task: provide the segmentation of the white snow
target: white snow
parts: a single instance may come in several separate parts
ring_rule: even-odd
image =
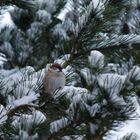
[[[113,130],[110,131],[111,135],[109,134],[105,140],[118,140],[124,136],[128,133],[134,132],[135,133],[139,135],[140,133],[140,119],[135,119],[137,120],[126,121],[124,125],[118,128],[117,131],[113,131]]]
[[[58,63],[58,64],[62,65],[66,62],[64,61],[68,61],[70,57],[70,54],[67,54],[63,55],[63,57],[59,59],[55,59],[54,63]],[[71,66],[67,66],[64,70],[65,71],[71,70],[73,68]]]
[[[110,132],[109,130],[109,132],[107,136],[107,137],[104,138],[104,140],[109,140],[107,139],[112,140],[119,140],[128,133],[132,133],[133,132],[137,134],[138,136],[140,133],[140,116],[139,118],[140,114],[140,107],[138,103],[136,98],[134,96],[133,98],[134,106],[135,106],[137,114],[138,114],[138,118],[133,119],[135,120],[130,120],[126,121],[120,126],[118,126],[116,130],[118,131],[111,130]],[[138,140],[140,139],[135,139]]]
[[[2,94],[7,97],[7,108],[10,109],[14,108],[14,107],[26,104],[35,104],[37,100],[38,102],[38,97],[40,96],[38,92],[39,89],[42,84],[43,74],[44,76],[44,70],[41,70],[37,72],[34,71],[33,67],[28,66],[22,69],[16,68],[12,70],[1,70],[4,74],[0,77],[4,79],[1,79],[4,84],[4,88],[1,93]],[[9,93],[12,90],[13,95],[10,94],[6,95],[5,95],[5,91]],[[16,87],[15,85],[16,83]]]
[[[106,69],[110,71],[112,71],[116,73],[117,73],[119,68],[119,64],[109,63],[108,62]]]
[[[6,33],[5,31],[4,38],[3,36],[4,41],[2,45],[1,46],[2,50],[5,52],[7,52],[5,53],[9,56],[7,57],[13,58],[15,54],[13,50],[12,45],[8,42],[10,34],[11,34],[8,30]]]
[[[32,102],[37,100],[39,96],[39,94],[36,94],[36,93],[32,91],[33,92],[29,92],[29,95],[25,96],[22,97],[14,101],[12,107],[18,106],[26,104],[28,104],[32,103]]]
[[[71,0],[68,0],[65,6],[64,5],[64,9],[61,10],[60,14],[58,14],[57,18],[58,18],[63,21],[64,20],[66,15],[68,11],[71,11]]]
[[[69,125],[70,121],[66,118],[64,117],[59,120],[57,120],[51,123],[50,126],[50,132],[52,133],[60,131],[58,130],[65,127],[68,125]]]
[[[67,17],[67,19],[62,22],[63,26],[66,31],[70,31],[71,32],[76,33],[75,25],[72,20],[73,19],[71,19]]]
[[[43,123],[47,118],[46,117],[43,113],[39,111],[35,111],[34,114],[34,119],[37,125],[38,124]]]
[[[38,135],[39,134],[35,133],[30,134],[30,130],[34,130],[33,131],[37,128],[35,126],[40,124],[44,122],[46,119],[46,118],[42,112],[38,111],[33,111],[31,115],[22,114],[21,116],[16,118],[12,123],[12,125],[16,128],[20,130],[18,134],[16,136],[15,135],[16,139],[24,139],[22,140],[27,139],[34,140],[38,139]]]
[[[87,104],[85,104],[85,106],[91,117],[94,117],[96,113],[98,113],[100,109],[100,105],[98,105],[97,103],[95,104],[91,106],[90,106]]]
[[[65,39],[63,40],[69,40],[69,38],[66,32],[63,28],[61,24],[57,24],[54,29],[53,32],[53,33],[55,36],[59,36],[61,39],[61,40]]]
[[[37,38],[42,32],[40,29],[41,25],[42,26],[41,22],[36,21],[32,23],[30,28],[27,30],[27,34],[30,39],[32,40],[33,39],[37,39]]]
[[[110,132],[114,135],[109,135],[107,139],[108,140],[117,140],[122,137],[127,133],[134,132],[138,134],[140,134],[140,118],[136,120],[126,121],[126,122],[123,127],[120,127],[117,132],[113,131]],[[106,74],[101,76],[102,77],[98,77],[98,81],[100,85],[105,87],[108,89],[113,86],[114,82],[118,79],[118,85],[119,83],[123,84],[123,81],[124,83],[126,77],[125,76],[115,75],[116,76]],[[22,80],[22,76],[21,72],[15,73],[15,70],[10,71],[2,70],[1,71],[0,77],[4,77],[4,81],[7,82],[7,88],[11,87],[14,83],[14,82]],[[1,18],[0,25],[0,32],[4,27],[8,26],[13,28],[15,26],[13,22],[9,13],[7,12],[6,12],[2,15],[0,15],[0,20]],[[66,86],[59,92],[62,92],[67,93],[67,97],[74,97],[73,93],[75,94],[80,92],[83,93],[88,93],[87,89],[82,88],[78,88],[71,86]],[[15,100],[14,103],[15,106],[32,102],[33,101],[38,97],[37,93],[36,96],[34,91],[32,91],[29,96],[24,96],[20,99]],[[68,119],[66,118],[62,118],[61,120],[57,120],[56,122],[51,123],[51,132],[55,132],[62,127],[64,127],[69,124],[68,123]],[[99,54],[95,57],[91,52],[91,56],[89,58],[89,62],[93,65],[101,67],[104,65],[104,57],[100,54]],[[135,67],[129,72],[129,76],[136,78],[136,80],[139,80],[140,76],[140,71],[139,67]],[[6,110],[4,106],[0,105],[0,125],[1,124],[6,121],[7,117],[5,114],[6,114]],[[131,35],[127,42],[131,43],[135,42],[136,43],[140,43],[140,36],[138,35]],[[35,114],[37,115],[37,121],[36,119],[37,124],[40,120],[44,120],[46,119],[45,117],[42,113],[37,111]],[[97,8],[104,8],[103,3],[104,2],[99,3],[99,0],[93,0],[94,7]],[[110,43],[120,42],[117,40],[124,40],[121,38],[128,38],[128,34],[123,36],[117,36],[118,39],[111,40]],[[65,32],[62,30],[56,30],[56,33],[62,35],[66,38]],[[63,19],[64,16],[65,18],[66,13],[62,12],[58,17],[59,19]],[[25,136],[26,138],[28,134],[25,131],[21,130],[21,135]],[[5,60],[6,62],[6,58],[0,57],[0,66]],[[81,95],[74,96],[76,97],[75,101],[79,101]],[[114,89],[112,90],[116,92],[117,93],[121,90],[116,86],[115,91]],[[34,78],[33,82],[34,84],[37,82],[38,78]],[[140,107],[138,105],[137,111],[139,115],[140,113]],[[33,116],[29,117],[30,119],[29,123],[30,122]],[[91,126],[93,133],[94,131],[93,126]],[[110,84],[106,85],[108,81]],[[1,118],[2,115],[3,116],[3,115],[5,116]],[[102,58],[101,60],[98,58]],[[59,127],[58,129],[58,125],[59,123]],[[7,77],[4,76],[8,75],[7,76]],[[110,85],[110,87],[107,86]],[[39,0],[42,1],[44,0]]]
[[[87,85],[89,85],[89,86],[94,84],[95,80],[96,80],[96,76],[94,75],[93,74],[90,69],[86,68],[83,68],[83,70],[82,68],[80,72],[81,74],[85,80]]]
[[[101,13],[105,10],[105,6],[104,3],[108,1],[106,0],[92,0],[94,8],[95,9],[97,10],[97,15],[100,17],[102,17]]]
[[[69,100],[71,98],[75,95],[77,95],[77,99],[78,97],[80,95],[80,93],[88,93],[88,90],[84,88],[77,87],[71,86],[66,86],[61,90],[59,91],[60,95],[62,93],[64,93]],[[79,93],[79,95],[78,94],[76,93]],[[75,98],[75,100],[76,100],[76,99]]]
[[[37,110],[35,110],[31,113],[33,114],[27,115],[28,114],[23,114],[19,117],[18,117],[14,120],[12,124],[15,125],[20,125],[20,121],[22,121],[22,119],[25,120],[22,118],[29,118],[25,121],[27,122],[26,127],[27,128],[33,127],[31,126],[33,123],[33,122],[37,125],[42,123],[47,119],[43,113]]]
[[[5,55],[1,53],[0,54],[0,67],[3,67],[3,65],[7,60]]]
[[[107,38],[109,39],[104,40],[104,37],[102,37],[99,39],[97,40],[101,40],[101,39],[103,40],[99,43],[94,43],[91,47],[90,45],[90,50],[92,46],[93,49],[98,48],[104,48],[117,45],[124,44],[139,44],[140,42],[140,35],[135,34],[123,35],[112,34],[111,36],[111,34],[107,37],[106,35],[106,39]]]
[[[16,26],[15,25],[12,20],[10,15],[9,12],[6,12],[2,15],[0,15],[0,32],[4,27],[8,26],[12,28]]]
[[[45,27],[48,23],[49,25],[52,21],[51,18],[51,14],[49,13],[45,10],[38,10],[36,14],[37,14],[38,19],[40,20],[42,24],[45,24]]]
[[[4,123],[7,119],[8,118],[6,114],[7,110],[6,112],[6,108],[2,105],[0,105],[0,125]]]
[[[5,73],[2,73],[2,76],[0,73],[0,77],[3,77],[2,81],[5,83],[6,83],[3,90],[2,89],[3,94],[7,89],[7,92],[12,90],[15,83],[19,83],[18,84],[22,81],[23,81],[25,77],[27,77],[28,74],[35,71],[34,70],[34,69],[28,66],[22,69],[17,68],[10,70],[0,70],[1,71]]]
[[[93,10],[94,6],[93,7],[93,3],[91,0],[90,4],[86,7],[85,13],[78,17],[78,24],[76,25],[77,27],[75,28],[79,29],[78,28],[80,29],[76,32],[77,34],[75,35],[78,35],[78,33],[86,24],[87,23],[89,22],[89,17]],[[79,9],[80,9],[80,8],[79,7]]]
[[[136,81],[139,81],[140,79],[140,67],[138,66],[133,66],[133,68],[129,71],[128,76],[129,79],[131,80],[132,79]]]
[[[92,66],[90,67],[97,68],[103,68],[104,64],[104,56],[101,52],[94,50],[95,51],[91,51],[89,58],[89,64]]]
[[[108,93],[113,94],[114,97],[116,93],[116,96],[121,90],[126,79],[126,75],[121,75],[108,73],[106,74],[100,74],[97,78],[97,79],[99,86],[100,86],[105,89]]]
[[[70,136],[65,136],[60,139],[62,140],[83,140],[85,136],[83,135],[72,135]]]

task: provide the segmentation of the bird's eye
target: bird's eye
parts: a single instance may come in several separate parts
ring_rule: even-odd
[[[57,72],[61,71],[57,68],[55,67],[54,67],[52,69]]]

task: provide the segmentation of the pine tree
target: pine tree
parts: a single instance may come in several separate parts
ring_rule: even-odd
[[[55,139],[70,140],[82,139],[89,140],[98,140],[107,139],[106,136],[111,129],[117,131],[117,127],[127,120],[135,119],[139,117],[136,111],[136,103],[139,103],[139,81],[140,83],[139,50],[140,39],[139,30],[140,15],[139,2],[135,0],[83,0],[9,0],[0,0],[1,10],[10,6],[15,7],[8,11],[14,24],[12,27],[7,26],[0,30],[0,120],[0,138],[4,140],[51,140]],[[66,77],[66,86],[61,90],[57,91],[51,95],[45,93],[44,88],[42,84],[46,66],[54,62],[60,63],[63,66]],[[131,135],[121,138],[124,139],[131,139]]]

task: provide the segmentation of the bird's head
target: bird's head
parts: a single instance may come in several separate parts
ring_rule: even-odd
[[[55,63],[51,65],[50,68],[51,69],[58,72],[62,72],[62,68],[60,64],[56,63]]]

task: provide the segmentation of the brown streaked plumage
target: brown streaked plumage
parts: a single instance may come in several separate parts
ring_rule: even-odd
[[[65,76],[63,72],[62,73],[62,69],[60,65],[56,63],[54,63],[54,65],[53,63],[45,74],[43,82],[44,87],[46,92],[48,93],[52,93],[56,91],[58,89],[62,89],[65,85]]]

